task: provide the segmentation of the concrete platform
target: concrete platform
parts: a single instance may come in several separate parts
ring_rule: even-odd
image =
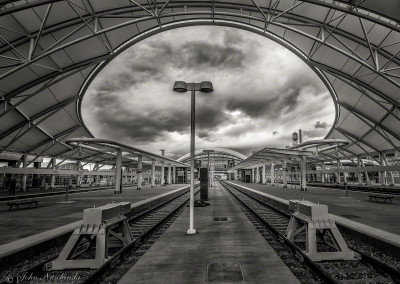
[[[379,203],[369,201],[368,193],[362,192],[349,191],[347,199],[345,196],[345,191],[338,189],[314,187],[309,187],[306,192],[300,191],[298,186],[296,190],[289,188],[285,189],[280,185],[271,186],[251,183],[245,183],[237,181],[230,181],[262,192],[288,200],[293,199],[303,199],[328,205],[329,213],[349,219],[353,221],[389,232],[400,236],[400,225],[399,221],[400,211],[400,196],[396,196],[393,200],[393,204],[387,203]]]
[[[17,194],[13,195],[9,195],[8,191],[6,192],[1,192],[0,197],[0,202],[5,202],[9,200],[28,198],[33,198],[49,196],[61,195],[65,194],[66,190],[65,188],[57,188],[53,189],[48,189],[44,190],[40,189],[32,189],[25,191],[27,192],[20,191],[15,193]],[[68,193],[72,194],[79,193],[88,191],[101,190],[113,188],[113,186],[92,186],[90,187],[86,186],[82,186],[84,187],[79,187],[71,188]]]
[[[0,203],[0,229],[2,233],[0,235],[0,245],[6,244],[17,240],[63,226],[67,226],[71,223],[82,219],[83,209],[94,206],[98,207],[108,203],[123,201],[136,202],[186,186],[181,184],[176,184],[163,187],[149,188],[151,187],[144,188],[140,191],[136,191],[136,186],[128,187],[124,188],[122,194],[115,195],[112,189],[90,192],[77,193],[69,196],[70,203],[64,203],[65,196],[50,196],[38,198],[40,201],[38,208],[25,209],[8,211],[8,206],[4,203]]]
[[[195,224],[198,234],[190,236],[186,235],[189,221],[189,208],[184,211],[171,226],[141,258],[129,272],[120,280],[119,284],[144,283],[206,283],[206,275],[207,265],[213,263],[239,263],[241,268],[244,279],[243,283],[299,283],[295,277],[238,207],[219,185],[212,188],[209,193],[211,206],[199,208],[195,208]],[[214,222],[213,217],[224,217],[228,217],[228,222]]]

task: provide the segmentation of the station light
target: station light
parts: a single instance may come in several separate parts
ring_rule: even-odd
[[[209,81],[203,81],[200,83],[187,83],[183,81],[176,81],[173,87],[173,91],[180,93],[191,91],[191,129],[190,152],[190,176],[191,174],[190,183],[190,224],[187,233],[191,235],[196,234],[196,230],[194,228],[194,175],[195,161],[194,157],[195,153],[195,92],[198,91],[205,93],[209,93],[213,92],[213,84]]]

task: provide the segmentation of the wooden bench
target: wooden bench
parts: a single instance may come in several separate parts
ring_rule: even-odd
[[[373,193],[368,195],[370,199],[371,202],[374,198],[377,203],[378,201],[378,199],[382,199],[385,204],[387,199],[388,201],[389,199],[390,203],[392,203],[392,199],[395,197],[393,195],[385,194],[377,194]]]
[[[29,205],[28,208],[30,208],[32,204],[35,204],[37,208],[39,200],[38,200],[27,198],[23,199],[17,199],[8,201],[7,204],[9,207],[9,211],[11,210],[13,206],[16,206],[19,211],[20,209],[20,205]]]

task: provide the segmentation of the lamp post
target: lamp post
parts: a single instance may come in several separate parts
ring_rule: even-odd
[[[182,93],[189,91],[191,91],[191,132],[190,153],[191,157],[190,160],[190,176],[191,174],[190,183],[190,221],[189,228],[186,234],[196,234],[196,230],[194,228],[194,172],[195,162],[194,158],[195,146],[195,92],[198,91],[206,93],[210,93],[213,92],[213,87],[212,83],[208,81],[204,81],[200,83],[187,83],[183,81],[176,81],[173,87],[173,91],[177,92]]]

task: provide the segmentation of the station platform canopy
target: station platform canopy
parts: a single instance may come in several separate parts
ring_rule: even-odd
[[[326,138],[346,139],[351,142],[337,154],[343,158],[380,154],[400,148],[400,12],[400,0],[346,0],[341,1],[297,0],[183,1],[108,0],[0,0],[0,152],[6,151],[53,157],[67,157],[74,154],[75,148],[64,142],[68,137],[94,137],[82,119],[81,106],[87,88],[99,72],[114,58],[127,48],[152,35],[179,27],[198,25],[227,26],[247,30],[269,38],[284,46],[297,55],[312,68],[328,88],[336,107],[336,119]]]
[[[96,163],[116,164],[116,151],[121,151],[122,165],[138,165],[138,157],[141,156],[144,163],[150,163],[155,162],[178,167],[188,167],[187,164],[159,155],[134,147],[120,143],[119,142],[105,139],[91,138],[68,138],[65,142],[75,148],[80,153],[85,152],[85,155],[80,159]]]
[[[246,156],[236,151],[230,149],[222,148],[205,148],[203,149],[199,149],[195,151],[195,159],[203,160],[207,160],[209,156],[209,158],[215,160],[232,160],[236,162],[239,162],[247,158]],[[179,160],[178,161],[186,163],[190,163],[190,153],[188,153],[177,159]]]
[[[239,169],[245,169],[254,167],[264,165],[269,162],[273,162],[280,161],[278,162],[287,161],[291,162],[294,160],[298,159],[302,157],[311,157],[316,156],[315,152],[303,150],[285,149],[271,148],[267,147],[255,153],[235,166],[231,168],[228,172],[233,172]]]

